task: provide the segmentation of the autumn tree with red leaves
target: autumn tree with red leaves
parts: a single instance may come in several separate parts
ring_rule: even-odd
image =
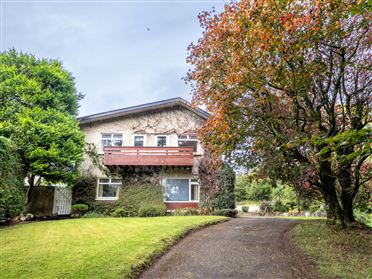
[[[371,169],[371,53],[370,8],[367,1],[309,0],[305,1],[285,0],[272,1],[267,0],[226,3],[223,13],[212,11],[200,14],[199,19],[204,32],[198,43],[190,45],[187,61],[192,67],[185,79],[192,84],[194,104],[206,106],[211,115],[201,134],[204,144],[217,155],[223,154],[244,166],[258,165],[273,176],[289,181],[301,188],[311,188],[321,194],[327,205],[327,217],[329,222],[343,224],[354,221],[353,210],[353,201],[361,185],[370,181]]]

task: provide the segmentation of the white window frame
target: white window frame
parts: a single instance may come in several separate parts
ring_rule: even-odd
[[[199,203],[200,197],[200,182],[198,178],[194,177],[167,177],[163,179],[163,183],[164,195],[165,193],[166,180],[169,179],[188,179],[189,181],[189,200],[187,201],[167,201],[165,195],[164,196],[164,202],[167,203]],[[198,193],[197,200],[191,200],[191,186],[197,184],[198,186]],[[197,182],[193,182],[190,180],[197,180]]]
[[[177,146],[180,147],[179,145],[179,141],[193,141],[197,142],[196,151],[194,151],[194,153],[199,154],[200,151],[199,142],[198,138],[189,138],[193,135],[177,135]],[[178,138],[181,136],[186,136],[186,139],[182,139]]]
[[[155,146],[158,147],[158,137],[166,137],[166,146],[164,147],[168,147],[169,145],[169,136],[167,135],[159,134],[155,136]]]
[[[135,144],[135,137],[138,136],[143,136],[144,144],[143,146],[146,146],[146,141],[147,139],[145,134],[133,134],[132,137],[132,146],[135,147],[137,147],[133,144]]]
[[[122,182],[112,182],[111,183],[112,179],[118,179],[122,180],[120,178],[104,177],[101,177],[97,178],[96,196],[96,200],[104,201],[117,200],[118,200],[120,188],[121,185],[122,187]],[[98,196],[99,192],[99,186],[101,185],[104,184],[117,185],[118,187],[117,186],[116,196],[114,197],[100,197]],[[109,179],[109,182],[107,183],[100,183],[100,179]]]
[[[123,146],[124,140],[124,136],[122,132],[103,132],[101,133],[101,137],[100,144],[102,153],[104,151],[104,147],[105,147],[102,143],[103,139],[103,135],[106,134],[110,134],[110,139],[112,142],[115,138],[114,139],[114,134],[118,134],[117,135],[121,134],[121,138],[122,144],[121,146]]]

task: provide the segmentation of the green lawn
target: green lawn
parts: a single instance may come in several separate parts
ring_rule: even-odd
[[[316,220],[318,221],[309,221],[303,222],[295,227],[292,233],[296,245],[306,254],[312,258],[317,265],[319,274],[324,278],[334,278],[361,279],[372,278],[372,231],[363,230],[349,229],[342,231],[328,227],[324,221]]]
[[[326,217],[308,216],[310,217],[302,216],[269,216],[273,218],[290,219],[307,220],[326,220]]]
[[[0,229],[0,264],[1,276],[5,278],[128,278],[134,275],[133,270],[137,270],[148,264],[152,258],[162,252],[171,244],[191,229],[218,222],[226,219],[225,217],[209,216],[174,216],[170,217],[140,218],[108,218],[74,219],[55,221],[47,221],[21,225]]]

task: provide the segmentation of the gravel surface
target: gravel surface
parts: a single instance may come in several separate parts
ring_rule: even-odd
[[[210,279],[225,278],[259,278],[266,279],[273,278],[277,279],[300,278],[316,278],[307,271],[306,259],[290,244],[288,231],[299,221],[291,219],[280,219],[260,217],[247,217],[243,218],[237,218],[227,222],[211,226],[191,234],[182,240],[156,262],[139,277],[143,279],[168,278],[178,279],[197,278]]]

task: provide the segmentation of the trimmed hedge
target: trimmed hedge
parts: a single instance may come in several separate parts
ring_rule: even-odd
[[[166,211],[166,207],[164,203],[162,187],[159,185],[144,184],[140,185],[123,186],[120,190],[119,197],[116,208],[123,208],[123,216],[128,217],[132,217],[139,216],[139,211],[141,207],[142,209],[141,214],[145,214],[145,212],[149,212],[147,208],[151,207],[156,208],[156,212]]]
[[[24,194],[24,183],[23,166],[20,157],[17,152],[16,147],[10,140],[4,137],[0,136],[0,208],[0,220],[7,220],[12,218],[18,215],[23,210],[24,206],[25,199]]]
[[[141,217],[148,217],[165,216],[166,214],[166,210],[165,206],[153,205],[147,205],[145,206],[141,206],[138,211],[138,216]]]

